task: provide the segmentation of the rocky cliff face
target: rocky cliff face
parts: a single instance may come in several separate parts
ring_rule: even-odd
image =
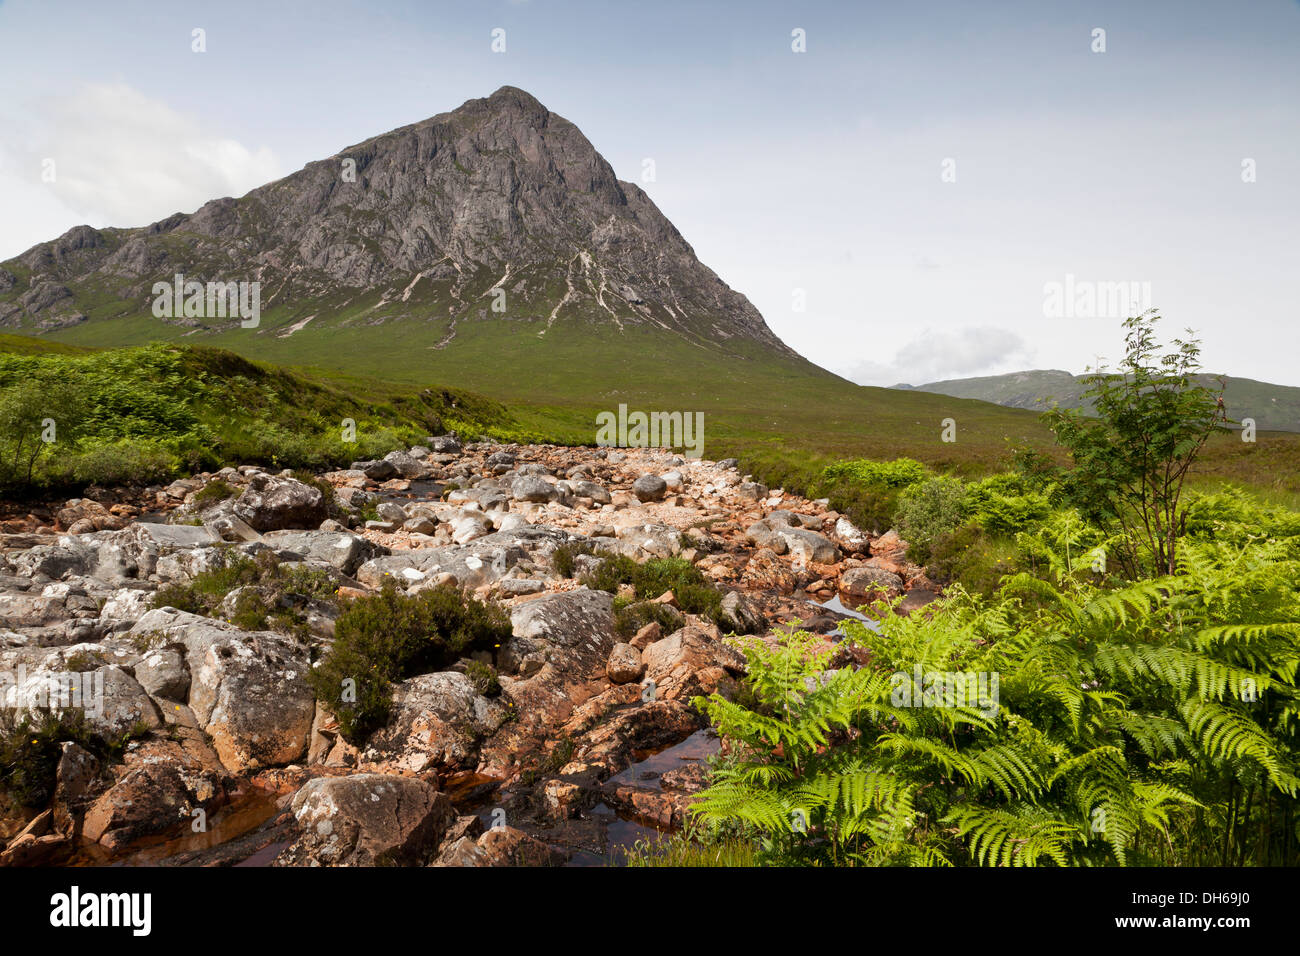
[[[540,336],[557,321],[647,324],[700,340],[748,339],[790,355],[750,303],[699,262],[690,246],[641,189],[619,179],[578,128],[520,89],[505,86],[489,97],[366,141],[238,198],[224,198],[142,228],[96,230],[83,225],[0,266],[0,326],[42,331],[87,321],[150,313],[153,283],[181,274],[201,282],[260,282],[262,311],[279,307],[284,322],[311,313],[317,330],[333,321],[371,323],[403,318],[451,320],[450,337],[459,318],[497,318],[535,322]],[[222,329],[239,320],[206,316],[163,320]]]

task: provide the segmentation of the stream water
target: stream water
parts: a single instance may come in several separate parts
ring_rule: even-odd
[[[593,847],[569,847],[573,852],[566,866],[575,867],[622,865],[628,852],[639,842],[653,843],[667,835],[667,831],[640,819],[632,814],[613,809],[606,802],[601,802],[583,816],[594,824],[601,838],[600,853]],[[662,774],[686,766],[702,764],[720,750],[720,739],[710,727],[695,732],[681,742],[656,751],[633,752],[634,762],[627,768],[608,779],[609,786],[629,785],[662,791]]]
[[[288,800],[282,795],[260,790],[249,790],[239,794],[208,818],[204,830],[195,833],[192,820],[186,818],[167,831],[139,839],[124,849],[113,854],[97,844],[87,841],[80,846],[66,865],[75,866],[230,865],[268,865],[288,841],[277,843],[275,824],[281,814],[280,802]]]

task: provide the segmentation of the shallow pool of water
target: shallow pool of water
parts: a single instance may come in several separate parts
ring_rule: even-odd
[[[658,751],[633,752],[635,763],[609,779],[610,784],[625,784],[661,790],[661,776],[665,772],[689,765],[698,765],[720,751],[720,740],[713,728],[705,728],[694,733],[679,743]]]
[[[849,608],[843,604],[837,594],[829,600],[819,605],[825,609],[834,613],[847,616],[865,622],[870,629],[879,633],[879,623],[856,610]],[[844,633],[838,627],[826,636],[830,637],[845,637]]]

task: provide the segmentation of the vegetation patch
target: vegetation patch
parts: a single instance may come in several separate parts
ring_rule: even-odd
[[[318,696],[337,717],[343,737],[357,746],[387,719],[390,711],[393,685],[412,676],[442,670],[474,651],[495,652],[511,635],[509,617],[499,605],[476,601],[450,585],[433,588],[411,595],[404,594],[389,580],[378,593],[348,601],[336,622],[334,642],[326,655],[313,670],[311,680]]]
[[[690,562],[681,558],[652,559],[639,563],[625,555],[600,552],[601,563],[593,572],[581,578],[581,582],[591,588],[617,594],[620,585],[631,585],[637,598],[644,602],[671,591],[679,608],[684,612],[704,617],[721,627],[734,630],[739,624],[730,620],[721,609],[722,593]],[[643,624],[654,618],[654,612],[643,609],[632,611],[637,605],[629,604],[623,608],[625,630],[639,620]]]

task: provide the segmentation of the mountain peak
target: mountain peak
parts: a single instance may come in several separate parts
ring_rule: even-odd
[[[513,105],[532,110],[540,110],[547,113],[546,107],[535,96],[520,88],[509,85],[503,85],[487,97],[486,101],[495,105]]]

